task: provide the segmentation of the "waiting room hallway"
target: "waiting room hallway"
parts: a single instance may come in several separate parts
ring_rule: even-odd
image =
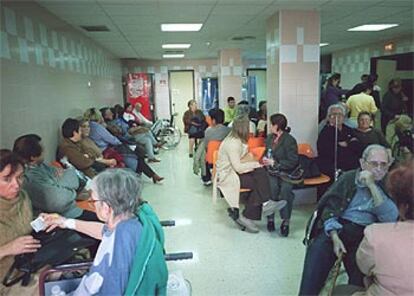
[[[151,165],[157,173],[165,178],[162,184],[154,184],[146,176],[144,182],[143,198],[151,203],[161,220],[175,219],[177,226],[165,228],[167,252],[175,252],[190,251],[194,253],[194,259],[184,261],[168,262],[169,270],[182,270],[184,277],[191,281],[193,295],[297,295],[304,256],[305,248],[302,242],[306,222],[315,205],[296,205],[293,210],[290,235],[286,238],[282,238],[275,232],[271,234],[267,232],[265,218],[259,225],[261,231],[258,235],[240,231],[235,224],[227,215],[227,205],[224,199],[219,198],[217,204],[213,204],[211,196],[212,187],[205,187],[201,182],[200,177],[195,175],[192,168],[193,160],[188,157],[188,139],[183,137],[179,146],[174,150],[160,152],[161,163]],[[276,220],[278,229],[280,221]]]

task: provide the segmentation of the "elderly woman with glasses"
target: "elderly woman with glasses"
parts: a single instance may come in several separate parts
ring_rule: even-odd
[[[103,223],[78,220],[65,218],[55,214],[42,214],[49,231],[56,227],[73,229],[82,233],[101,240],[96,256],[88,274],[84,276],[80,284],[73,295],[118,295],[131,294],[136,288],[137,294],[148,295],[162,294],[166,287],[167,277],[167,271],[163,254],[163,242],[159,241],[156,228],[142,209],[140,195],[142,185],[140,179],[133,172],[123,169],[111,169],[98,174],[92,181],[92,191],[90,203],[94,205],[98,217]]]
[[[318,137],[317,143],[318,157],[318,165],[322,173],[327,175],[334,179],[335,175],[335,159],[336,161],[336,168],[343,171],[358,168],[358,154],[355,149],[356,149],[352,140],[354,140],[352,136],[352,129],[344,124],[344,120],[346,116],[346,108],[341,104],[335,104],[328,107],[327,122]]]
[[[324,195],[318,204],[318,217],[311,232],[312,233],[306,253],[299,295],[319,295],[331,269],[338,257],[342,257],[349,279],[347,283],[358,286],[363,286],[363,274],[355,261],[358,247],[364,236],[364,229],[368,226],[375,223],[385,223],[398,221],[398,209],[389,196],[387,191],[384,187],[383,181],[393,160],[386,148],[379,145],[370,145],[364,151],[360,163],[360,169],[349,171],[340,176]]]

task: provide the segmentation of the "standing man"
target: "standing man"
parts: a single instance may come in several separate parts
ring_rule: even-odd
[[[224,110],[225,115],[224,122],[226,125],[233,121],[233,118],[234,120],[236,114],[236,110],[235,106],[236,106],[235,98],[233,97],[229,97],[227,98],[228,108],[227,106]]]

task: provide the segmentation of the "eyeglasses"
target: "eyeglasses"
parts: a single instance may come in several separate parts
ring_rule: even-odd
[[[381,168],[382,169],[386,169],[388,168],[390,164],[388,162],[384,162],[370,161],[366,161],[366,163],[370,166],[374,168],[375,167]]]

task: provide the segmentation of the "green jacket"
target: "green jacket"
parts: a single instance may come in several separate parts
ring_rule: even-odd
[[[136,252],[132,268],[132,272],[130,273],[125,295],[138,295],[142,296],[157,295],[166,295],[166,291],[168,278],[168,272],[164,256],[164,234],[158,218],[150,206],[146,202],[140,206],[137,216],[143,227],[139,242],[136,248]]]
[[[58,176],[56,168],[50,166],[44,163],[36,165],[28,165],[25,170],[23,188],[27,191],[32,203],[34,215],[35,216],[42,212],[51,213],[57,213],[68,218],[78,218],[84,211],[77,206],[75,200],[77,196],[76,190],[79,186],[79,180],[74,170],[70,169],[67,169],[63,171],[62,175]]]
[[[273,149],[272,147],[272,143],[274,139],[274,135],[272,134],[268,135],[266,142],[266,152],[268,149],[272,149],[272,153],[273,158],[277,163],[281,171],[290,172],[298,166],[299,159],[298,152],[298,146],[295,138],[288,133],[284,132],[279,140],[279,142]]]
[[[318,215],[314,225],[311,225],[312,216],[308,223],[306,232],[311,240],[313,238],[323,230],[325,221],[334,217],[340,217],[347,208],[355,195],[357,190],[355,180],[359,169],[344,172],[337,181],[333,183],[327,191],[322,197],[317,206]],[[384,178],[379,185],[385,194],[386,192],[384,186]]]

